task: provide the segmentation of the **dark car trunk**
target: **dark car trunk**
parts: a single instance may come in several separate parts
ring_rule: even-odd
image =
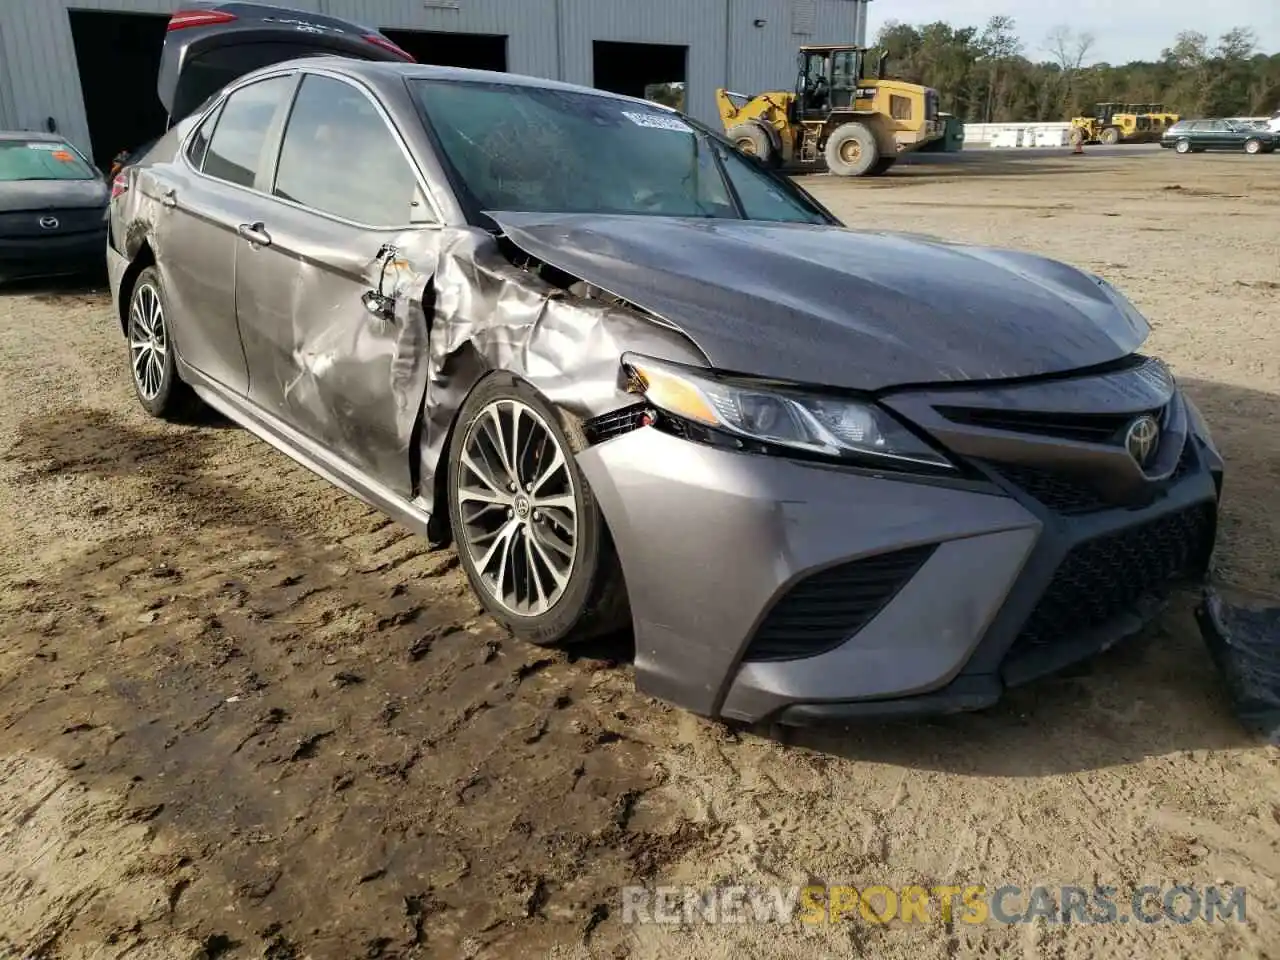
[[[376,30],[320,14],[252,3],[194,0],[172,16],[164,43],[157,85],[158,94],[172,124],[191,114],[226,85],[254,70],[291,59],[309,56],[343,56],[366,60],[413,61],[411,57]]]

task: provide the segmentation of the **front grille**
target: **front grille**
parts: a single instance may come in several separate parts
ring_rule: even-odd
[[[837,647],[868,623],[916,573],[935,550],[935,545],[925,545],[864,558],[829,568],[799,582],[776,603],[757,630],[744,657],[746,661],[772,661],[797,659],[816,655]]]
[[[1108,501],[1096,490],[1085,481],[1068,474],[1049,469],[1022,464],[987,461],[983,464],[1054,512],[1067,516],[1078,516],[1114,508],[1120,505]],[[1170,486],[1181,481],[1186,475],[1194,470],[1198,463],[1192,439],[1188,437],[1174,471],[1164,484]]]
[[[584,432],[590,444],[595,445],[639,428],[643,425],[643,418],[646,408],[642,403],[606,413],[587,421],[584,425]]]
[[[1122,440],[1124,431],[1133,420],[1144,412],[1163,420],[1164,410],[1160,409],[1121,414],[1076,414],[969,408],[941,407],[937,411],[953,422],[989,429],[1050,437],[1097,444],[1119,444]]]
[[[1102,627],[1146,597],[1162,593],[1175,578],[1192,570],[1207,558],[1214,537],[1215,509],[1212,503],[1204,503],[1083,543],[1072,549],[1060,564],[1044,594],[1025,623],[1008,656],[1021,656],[1068,641],[1090,629]]]

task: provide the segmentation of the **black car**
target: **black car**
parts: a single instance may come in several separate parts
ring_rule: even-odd
[[[1212,150],[1243,151],[1249,154],[1271,153],[1280,141],[1279,135],[1243,122],[1221,119],[1181,120],[1162,134],[1161,147],[1172,148],[1182,154]]]
[[[84,155],[60,136],[33,132],[0,132],[0,283],[10,279],[65,275],[101,269],[106,243],[106,212],[110,191],[103,175]]]

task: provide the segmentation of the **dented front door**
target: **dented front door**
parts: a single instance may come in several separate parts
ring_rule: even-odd
[[[412,221],[426,219],[425,199],[406,153],[368,93],[332,76],[308,74],[299,87],[274,171],[271,199],[263,203],[261,218],[241,225],[236,261],[238,318],[249,369],[249,398],[253,403],[402,496],[412,496],[411,450],[426,384],[427,323],[421,301],[434,264],[404,251],[434,250],[435,226]]]

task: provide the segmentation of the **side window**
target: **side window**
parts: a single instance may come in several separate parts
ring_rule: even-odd
[[[764,174],[753,168],[750,161],[742,158],[735,153],[722,150],[720,155],[731,183],[741,202],[745,218],[749,220],[820,223],[825,222],[818,214],[788,194]]]
[[[221,108],[211,112],[202,122],[188,144],[187,153],[188,160],[197,170],[201,169],[207,152],[210,136],[216,124]]]
[[[205,174],[241,186],[252,187],[272,120],[277,110],[294,81],[294,77],[286,75],[263,80],[237,90],[226,101],[218,117],[202,168]]]
[[[284,135],[273,194],[329,215],[373,226],[393,227],[428,221],[430,217],[407,157],[370,98],[351,84],[323,76],[307,74],[300,87]]]

